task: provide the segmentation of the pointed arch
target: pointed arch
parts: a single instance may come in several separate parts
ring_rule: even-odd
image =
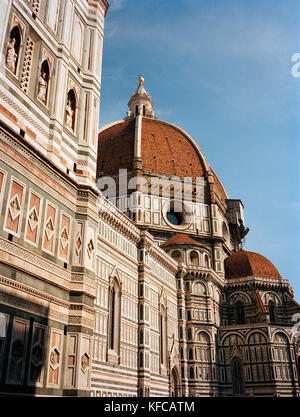
[[[243,370],[243,366],[242,362],[240,358],[236,356],[234,356],[231,360],[230,364],[232,381],[232,395],[235,396],[240,396],[245,394],[244,374]]]
[[[170,374],[170,397],[180,397],[181,395],[180,375],[179,371],[177,367],[178,366],[174,366],[171,371]]]
[[[160,362],[162,366],[167,367],[167,311],[165,305],[160,304],[160,309],[159,321],[160,327]]]
[[[120,332],[121,310],[121,300],[122,286],[119,278],[115,275],[110,276],[108,296],[108,307],[109,311],[108,318],[108,361],[119,362],[120,346]]]

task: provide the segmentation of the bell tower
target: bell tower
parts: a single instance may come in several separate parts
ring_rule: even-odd
[[[3,318],[9,330],[0,348],[0,392],[45,395],[89,396],[94,320],[96,241],[98,222],[97,199],[99,192],[96,186],[97,134],[100,96],[104,23],[108,7],[107,0],[14,0],[3,0],[1,4],[0,23],[0,46],[1,50],[0,73],[0,211],[0,293],[5,295],[1,301]],[[17,364],[11,352],[18,350]]]

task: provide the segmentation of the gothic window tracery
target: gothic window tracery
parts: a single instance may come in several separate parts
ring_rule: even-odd
[[[258,332],[253,332],[249,337],[248,342],[249,348],[248,346],[249,356],[247,353],[247,360],[251,365],[251,375],[249,378],[255,381],[261,381],[270,379],[270,369],[268,363],[269,359],[267,347],[267,342],[266,338],[262,333]]]
[[[211,357],[210,336],[205,332],[202,331],[197,334],[196,341],[197,345],[196,350],[197,348],[197,361],[201,363],[198,367],[198,377],[200,381],[209,381],[211,378]]]
[[[293,378],[293,374],[291,364],[291,358],[289,346],[289,342],[287,336],[282,332],[278,332],[273,336],[274,348],[274,361],[275,375],[277,379],[286,380],[290,380]]]

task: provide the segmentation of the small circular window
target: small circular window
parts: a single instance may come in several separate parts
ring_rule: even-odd
[[[191,221],[191,217],[190,215],[191,209],[185,204],[179,200],[174,200],[166,202],[163,208],[163,215],[166,222],[171,226],[175,228],[185,229],[190,226]]]
[[[176,225],[181,225],[183,222],[183,218],[182,214],[174,211],[174,209],[170,209],[166,214],[168,220],[171,224]]]

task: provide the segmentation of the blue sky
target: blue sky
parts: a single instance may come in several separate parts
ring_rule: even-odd
[[[250,230],[243,249],[261,253],[273,262],[283,277],[289,280],[295,291],[295,298],[300,302],[300,139],[300,77],[292,77],[292,55],[300,52],[300,4],[298,0],[110,0],[111,6],[106,18],[104,43],[100,122],[100,126],[125,117],[129,98],[137,86],[137,77],[140,72],[144,74],[146,90],[152,95],[156,116],[179,126],[188,132],[197,142],[222,182],[230,198],[241,198],[245,207],[245,221]]]

